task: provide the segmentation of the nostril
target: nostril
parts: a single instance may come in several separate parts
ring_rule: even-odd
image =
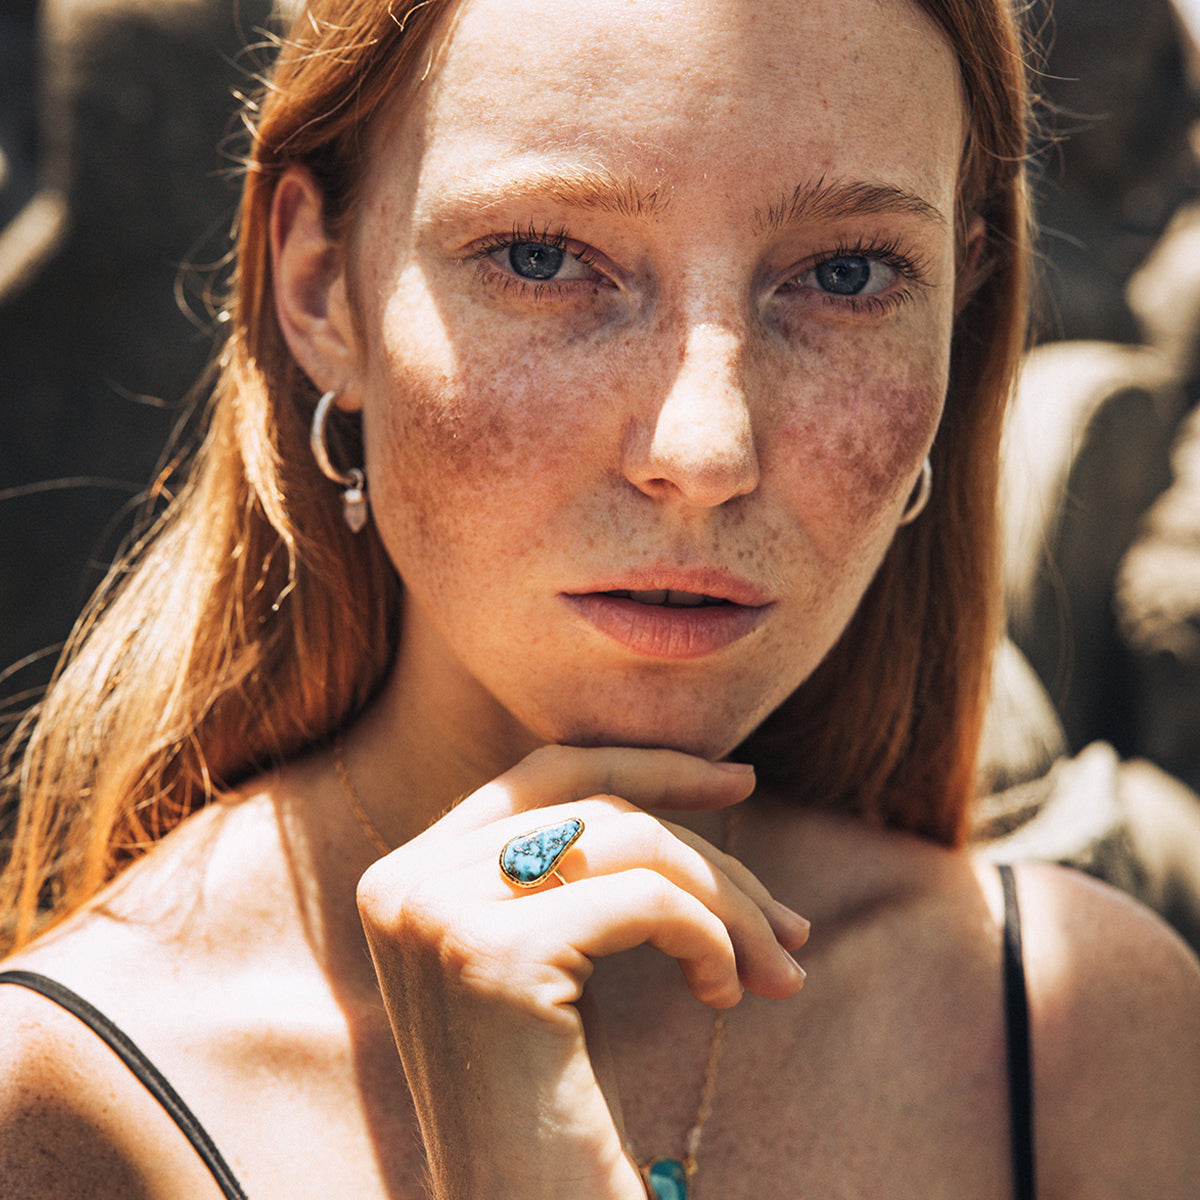
[[[683,346],[678,369],[664,382],[663,391],[645,396],[635,413],[626,446],[625,474],[642,491],[659,499],[678,499],[696,506],[713,507],[756,490],[760,479],[751,398],[744,384],[743,341],[723,326],[694,326]]]
[[[663,412],[640,451],[633,454],[627,466],[627,475],[643,490],[653,493],[676,493],[696,504],[707,506],[717,505],[755,490],[759,481],[759,464],[749,420],[722,425],[705,420],[679,421],[677,415]]]

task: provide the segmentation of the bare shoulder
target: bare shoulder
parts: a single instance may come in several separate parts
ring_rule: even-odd
[[[1087,1200],[1121,1196],[1183,1200],[1200,1194],[1200,968],[1188,947],[1152,913],[1120,893],[1077,872],[1042,864],[1025,864],[1017,870],[1033,1031],[1038,1146],[1044,1194]]]
[[[132,1079],[106,1045],[75,1018],[40,995],[17,985],[0,985],[0,1175],[6,1200],[109,1200],[150,1200],[180,1193],[170,1174],[180,1168],[187,1179],[193,1166],[172,1152],[172,1140],[161,1136],[166,1115]]]
[[[18,983],[0,984],[0,1192],[6,1200],[86,1197],[90,1200],[143,1200],[211,1194],[212,1182],[165,1110],[103,1038],[80,1017],[49,997]],[[69,989],[149,1052],[170,1041],[170,1016],[182,1006],[173,978],[196,979],[195,963],[183,956],[172,933],[182,913],[196,911],[180,881],[186,878],[169,855],[154,853],[130,869],[98,897],[0,965],[4,971],[26,971]],[[146,1029],[165,1030],[151,1046],[143,1041]],[[175,845],[196,845],[197,835],[176,840]]]

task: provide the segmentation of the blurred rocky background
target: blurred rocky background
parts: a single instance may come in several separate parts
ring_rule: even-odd
[[[1035,341],[1021,381],[1007,446],[1004,517],[1010,638],[1001,651],[981,775],[978,839],[996,857],[1038,856],[1073,863],[1141,895],[1200,947],[1200,740],[1200,331],[1199,0],[1031,0],[1031,18],[1048,50],[1039,77],[1044,129],[1035,172],[1041,235]],[[0,705],[13,712],[46,681],[58,646],[125,536],[212,353],[214,334],[204,292],[224,251],[236,196],[236,92],[268,56],[262,33],[272,17],[266,0],[0,0],[0,669]]]
[[[1165,915],[1200,949],[1200,767],[1200,415],[1200,135],[1200,4],[1195,0],[1035,0],[1030,12],[1048,48],[1041,76],[1043,143],[1034,177],[1041,236],[1034,341],[1023,372],[1007,437],[1003,513],[1010,641],[1000,659],[981,781],[980,835],[997,858],[1032,855],[1071,862],[1134,892]]]
[[[0,666],[10,667],[0,690],[6,700],[45,683],[59,645],[123,538],[213,350],[214,338],[202,291],[215,277],[207,268],[225,253],[235,199],[235,89],[247,86],[257,57],[242,48],[262,41],[271,6],[255,0],[0,0]]]

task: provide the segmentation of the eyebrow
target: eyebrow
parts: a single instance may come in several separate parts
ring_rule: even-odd
[[[785,192],[775,204],[755,211],[756,232],[765,233],[775,232],[788,225],[808,220],[822,221],[848,215],[863,216],[891,214],[913,215],[945,227],[949,221],[941,210],[915,192],[895,185],[852,181],[828,181],[823,177],[815,182],[798,184],[790,194]]]
[[[665,211],[670,203],[670,190],[658,184],[648,191],[640,187],[631,174],[619,176],[608,170],[571,165],[563,168],[551,167],[513,173],[485,174],[455,189],[454,201],[483,206],[518,198],[548,199],[568,207],[613,213],[629,217],[652,217]]]
[[[486,173],[455,189],[453,202],[479,208],[520,198],[547,199],[568,207],[619,214],[628,217],[654,217],[666,213],[673,200],[672,188],[661,183],[648,190],[641,188],[631,173],[620,176],[606,169],[580,166],[546,167],[540,165],[531,171]],[[801,183],[765,209],[754,209],[755,233],[768,234],[793,224],[852,216],[896,214],[912,215],[944,227],[949,223],[942,211],[917,193],[896,185],[857,181],[829,181],[823,177],[813,182]]]

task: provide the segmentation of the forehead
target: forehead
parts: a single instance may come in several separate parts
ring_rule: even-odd
[[[677,179],[701,169],[714,189],[750,186],[772,172],[788,184],[828,177],[875,180],[914,191],[950,212],[965,130],[965,113],[956,58],[939,29],[909,0],[526,0],[468,0],[455,11],[442,54],[404,123],[419,145],[422,175],[463,177],[519,160],[545,157],[626,173],[668,195]]]

